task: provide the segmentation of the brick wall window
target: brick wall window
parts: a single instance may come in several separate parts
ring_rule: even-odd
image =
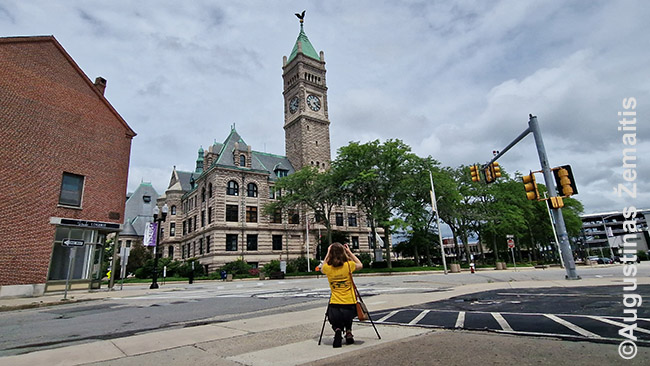
[[[239,186],[237,182],[233,181],[229,181],[227,185],[227,195],[239,196]]]
[[[198,218],[196,214],[194,217],[194,226],[193,230],[195,231],[197,230],[198,220]]]
[[[208,236],[205,238],[206,242],[206,253],[210,253],[210,237]]]
[[[188,227],[188,231],[186,232],[191,233],[192,231],[192,219],[191,217],[187,219]]]
[[[206,190],[204,186],[201,191],[201,202],[205,202],[206,196]]]
[[[199,241],[199,254],[202,255],[203,253],[203,238],[200,238]]]
[[[201,227],[204,227],[205,225],[205,210],[202,210],[201,213]]]
[[[174,252],[174,248],[171,244],[168,248],[168,257],[172,259],[173,259]]]
[[[185,220],[183,222],[183,235],[186,235],[187,233],[187,224]]]
[[[212,208],[210,207],[208,207],[208,223],[209,225],[212,221]]]
[[[271,186],[269,188],[269,199],[275,199],[275,187]]]
[[[186,245],[182,245],[181,249],[182,259],[185,259],[186,252],[185,247],[186,249]]]
[[[258,216],[257,213],[257,207],[255,206],[247,206],[246,209],[246,222],[256,223],[257,221]]]
[[[343,218],[343,213],[335,213],[335,225],[338,226],[342,226],[344,225]]]
[[[352,249],[359,249],[359,237],[357,236],[352,236],[351,239]]]
[[[171,211],[171,215],[176,215],[176,213],[177,209],[175,205],[172,205],[170,211]]]
[[[231,222],[238,222],[238,205],[226,205],[226,221]]]
[[[356,227],[357,225],[357,215],[355,214],[349,214],[348,217],[348,225],[352,227]]]
[[[250,197],[258,197],[258,188],[256,184],[254,183],[249,183],[247,186],[247,196]]]
[[[212,183],[209,183],[208,186],[208,194],[209,198],[212,198]]]
[[[250,251],[257,251],[258,249],[258,234],[248,234],[247,237],[247,250]]]
[[[170,224],[170,234],[168,235],[172,236],[175,236],[175,223],[173,222],[171,223]]]
[[[84,176],[70,173],[64,173],[63,174],[59,200],[59,204],[68,206],[81,207],[84,182]]]
[[[244,167],[246,166],[246,156],[242,154],[241,156],[240,154],[239,161],[239,166]]]
[[[226,237],[226,251],[237,251],[237,243],[238,237],[237,239],[238,234],[227,234]]]
[[[282,235],[272,235],[272,249],[275,250],[282,250]]]

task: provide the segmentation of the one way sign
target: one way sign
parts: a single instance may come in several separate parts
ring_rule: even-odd
[[[73,247],[80,246],[84,246],[84,240],[72,239],[64,239],[62,243],[63,246]]]

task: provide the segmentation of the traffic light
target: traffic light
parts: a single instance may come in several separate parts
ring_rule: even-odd
[[[488,184],[494,182],[495,180],[493,173],[491,169],[491,165],[487,165],[483,170],[483,172],[485,176],[485,182]]]
[[[501,170],[498,162],[493,162],[491,165],[492,175],[494,179],[501,177]]]
[[[472,165],[474,166],[470,166],[470,170],[471,176],[473,182],[477,182],[480,181],[480,176],[479,167],[476,165]]]
[[[550,201],[551,205],[552,208],[557,209],[564,207],[563,198],[561,197],[550,197],[548,200]]]
[[[554,168],[552,170],[555,178],[557,190],[560,196],[567,197],[578,193],[570,165],[565,165],[560,167]]]
[[[534,173],[531,172],[529,175],[526,175],[522,177],[522,181],[523,181],[527,199],[530,200],[539,200],[540,197],[535,178]]]

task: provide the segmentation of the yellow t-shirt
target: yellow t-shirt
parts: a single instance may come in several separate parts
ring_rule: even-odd
[[[323,264],[322,272],[327,275],[327,276],[331,291],[330,304],[356,304],[356,299],[352,285],[351,276],[351,272],[355,272],[356,266],[353,261],[349,261],[339,267],[335,267],[331,266],[326,263]]]

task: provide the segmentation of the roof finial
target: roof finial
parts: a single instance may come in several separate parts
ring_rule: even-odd
[[[305,11],[304,9],[303,11],[300,15],[299,13],[295,13],[295,14],[298,18],[300,22],[301,25],[301,27],[304,21]]]

